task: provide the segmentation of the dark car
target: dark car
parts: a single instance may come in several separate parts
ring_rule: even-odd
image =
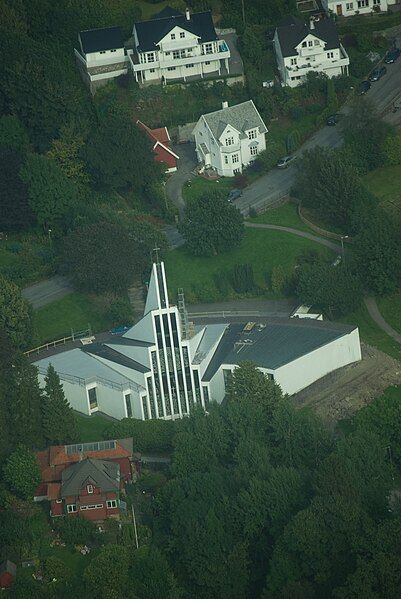
[[[243,195],[243,193],[241,189],[233,188],[229,193],[227,199],[230,203],[231,202],[237,199]]]
[[[364,81],[362,81],[359,86],[357,91],[358,95],[362,95],[366,94],[369,90],[371,86],[371,85],[370,81],[366,80]]]
[[[401,53],[401,50],[398,48],[394,48],[390,50],[389,50],[386,55],[383,61],[387,64],[391,64],[395,62],[399,57]]]
[[[338,123],[340,118],[341,118],[341,115],[337,113],[330,115],[327,119],[326,124],[329,126],[334,126]]]
[[[372,71],[369,76],[369,80],[370,82],[374,82],[378,81],[381,77],[385,75],[388,69],[384,66],[379,66]]]

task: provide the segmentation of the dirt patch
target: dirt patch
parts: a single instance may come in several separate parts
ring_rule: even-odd
[[[342,368],[329,374],[292,397],[298,406],[313,408],[327,423],[332,424],[342,419],[350,417],[353,413],[365,406],[381,395],[388,386],[401,384],[401,363],[375,348],[361,342],[362,354],[362,361]]]

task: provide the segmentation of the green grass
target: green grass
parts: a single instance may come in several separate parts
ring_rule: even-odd
[[[234,183],[234,178],[222,178],[215,180],[208,180],[201,177],[197,177],[184,184],[182,191],[183,197],[185,201],[198,198],[204,194],[214,190],[223,190],[228,194]]]
[[[79,442],[91,442],[103,440],[105,432],[112,425],[112,421],[98,414],[94,414],[90,417],[82,415],[75,411],[76,422],[79,435]]]
[[[207,288],[217,291],[214,286],[213,275],[223,270],[228,271],[238,264],[250,263],[253,267],[256,284],[261,287],[265,287],[264,273],[271,273],[273,267],[280,265],[290,274],[293,270],[298,255],[303,251],[311,248],[319,250],[325,257],[331,253],[328,249],[306,239],[290,234],[277,231],[268,230],[246,229],[244,238],[239,247],[217,256],[211,257],[195,257],[189,254],[183,246],[169,253],[166,259],[166,267],[171,297],[175,297],[178,287],[183,287],[186,294],[187,301],[191,304],[191,291],[193,286]],[[204,302],[216,299],[227,299],[222,297],[214,297],[209,300],[202,298]],[[269,297],[275,297],[272,293],[268,292]]]
[[[399,218],[401,215],[401,165],[397,165],[378,168],[364,176],[364,182],[367,188],[378,197],[384,210],[397,214]]]
[[[361,340],[371,345],[376,347],[385,353],[401,361],[401,345],[399,344],[380,329],[371,318],[364,303],[358,310],[339,319],[342,322],[357,325],[359,329]],[[384,314],[382,315],[386,318]]]
[[[146,20],[151,18],[155,14],[159,12],[165,8],[169,4],[167,0],[162,2],[154,3],[147,2],[146,0],[136,0],[135,4],[141,9],[141,20]]]
[[[264,224],[271,224],[290,227],[299,230],[310,232],[313,231],[299,218],[298,213],[297,205],[293,203],[287,203],[279,207],[267,210],[256,217],[248,219],[250,222]]]
[[[338,29],[341,34],[372,33],[375,31],[380,31],[401,24],[401,12],[395,12],[397,13],[387,14],[359,15],[338,19],[336,21]]]
[[[382,315],[385,320],[389,324],[397,331],[401,334],[401,292],[385,297],[379,298],[378,296],[376,299],[379,309]]]
[[[110,322],[100,312],[99,308],[91,297],[80,293],[72,293],[34,312],[34,322],[35,332],[38,343],[54,340],[71,335],[71,327],[76,331],[80,331],[88,328],[89,323],[93,332],[103,331],[110,326]]]
[[[269,139],[286,147],[286,151],[290,153],[294,151],[319,128],[316,114],[303,115],[299,120],[291,120],[288,118],[280,118],[269,123]],[[289,148],[287,144],[290,144]]]

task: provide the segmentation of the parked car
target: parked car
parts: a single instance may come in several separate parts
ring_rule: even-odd
[[[233,188],[229,193],[227,199],[230,203],[231,202],[239,198],[243,195],[243,193],[241,189]]]
[[[342,116],[338,113],[334,113],[336,114],[330,115],[327,119],[326,124],[329,126],[335,126],[339,121],[341,117]]]
[[[295,160],[296,156],[293,155],[289,155],[282,158],[277,162],[277,167],[280,168],[286,168]]]
[[[357,90],[358,95],[362,95],[366,94],[369,90],[371,86],[371,85],[370,81],[366,80],[361,82]]]
[[[370,82],[374,82],[378,81],[381,77],[385,75],[387,71],[387,69],[384,65],[376,68],[371,72],[369,76],[369,80]]]
[[[386,64],[391,64],[395,62],[399,57],[401,53],[401,50],[398,48],[393,48],[387,52],[385,56],[384,61]]]

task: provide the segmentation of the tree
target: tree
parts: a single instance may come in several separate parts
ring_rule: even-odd
[[[77,440],[77,434],[75,417],[73,411],[65,397],[63,389],[59,377],[51,363],[49,364],[45,381],[43,405],[43,431],[47,441],[51,444],[57,444],[70,443]]]
[[[50,556],[43,560],[42,565],[44,578],[46,582],[51,583],[54,581],[59,584],[64,582],[71,576],[71,572],[63,560],[55,556]]]
[[[43,396],[38,381],[38,372],[36,367],[30,364],[25,356],[21,355],[17,355],[13,363],[12,374],[9,382],[7,391],[8,411],[8,426],[13,432],[13,439],[15,443],[22,443],[31,448],[38,448],[42,447],[44,442],[42,424],[42,406]]]
[[[0,326],[9,337],[11,342],[18,348],[26,348],[32,340],[32,313],[30,305],[22,297],[19,287],[0,274]]]
[[[234,401],[243,403],[245,405],[253,404],[261,408],[266,418],[270,417],[274,409],[283,398],[280,387],[265,374],[258,369],[255,364],[248,362],[242,362],[239,367],[235,368],[231,376],[227,391],[227,399],[232,402]]]
[[[99,116],[98,126],[92,130],[88,137],[85,154],[89,169],[95,182],[115,188],[124,188],[128,186],[140,191],[146,185],[161,176],[161,168],[155,163],[150,142],[143,131],[132,122],[132,115],[112,114]]]
[[[206,194],[188,201],[184,221],[179,225],[179,229],[185,238],[188,250],[196,256],[210,256],[225,252],[239,245],[244,235],[243,217],[238,209],[226,200],[225,194],[215,191],[214,193]]]
[[[60,535],[63,541],[69,545],[81,545],[89,543],[95,539],[96,533],[96,526],[93,522],[78,516],[73,518],[65,518],[57,520],[56,528]]]
[[[365,98],[360,98],[353,105],[351,109],[344,118],[342,122],[342,128],[345,144],[351,147],[352,151],[364,159],[366,170],[371,170],[383,164],[384,153],[383,149],[385,140],[391,130],[390,126],[378,117],[377,112],[373,105]]]
[[[116,291],[120,292],[125,291],[135,278],[140,276],[149,259],[150,249],[145,259],[143,248],[136,238],[130,235],[129,230],[125,227],[117,224],[105,222],[100,222],[80,227],[68,235],[64,242],[63,257],[66,270],[71,276],[75,285],[80,289],[93,292]]]
[[[5,146],[10,149],[18,150],[23,153],[25,153],[29,146],[29,138],[25,129],[22,124],[16,116],[8,115],[4,115],[0,117],[0,145]]]
[[[360,278],[368,289],[379,294],[390,293],[398,287],[400,282],[401,262],[401,249],[399,241],[399,225],[393,219],[382,210],[377,209],[361,221],[358,234],[354,240],[354,254],[356,261],[356,267]]]
[[[80,151],[83,147],[85,142],[84,138],[76,132],[73,125],[62,127],[59,138],[53,140],[51,144],[51,149],[47,152],[47,156],[55,161],[59,166],[65,176],[79,184],[88,184],[89,178],[85,170],[85,164],[80,157]]]
[[[28,186],[29,203],[40,225],[46,230],[50,228],[66,231],[73,221],[79,202],[79,195],[77,186],[63,172],[55,161],[43,155],[30,154],[20,172],[21,178]]]
[[[296,278],[296,286],[295,293],[299,300],[303,304],[311,306],[316,306],[326,314],[330,316],[345,314],[357,308],[360,304],[362,300],[362,287],[357,277],[349,270],[340,266],[334,266],[321,261],[315,264],[304,264],[297,269]]]
[[[296,193],[304,206],[315,210],[325,222],[341,227],[345,230],[349,229],[350,216],[355,202],[359,201],[359,196],[364,192],[355,167],[346,159],[342,152],[337,150],[317,147],[304,153],[299,165],[295,186]]]
[[[392,165],[397,165],[401,164],[401,135],[388,135],[384,141],[383,146],[383,151],[386,159],[386,163]]]
[[[182,596],[182,592],[178,587],[177,583],[166,558],[160,550],[156,547],[141,547],[134,552],[129,574],[131,590],[138,599],[152,599],[160,597],[167,599],[178,599]]]
[[[128,575],[129,567],[129,554],[125,547],[116,545],[108,545],[101,548],[99,552],[91,561],[85,570],[83,575],[87,590],[88,595],[94,599],[118,599],[121,597],[129,596],[129,579]]]
[[[0,170],[0,195],[2,208],[0,214],[0,231],[20,231],[28,228],[34,224],[35,220],[35,216],[28,202],[28,198],[27,187],[20,177],[19,172],[24,160],[24,154],[18,149],[13,148],[0,145],[0,160],[2,167]]]
[[[32,499],[35,488],[39,485],[41,478],[40,468],[35,454],[25,446],[19,445],[16,450],[12,453],[6,461],[3,472],[5,481],[9,485],[10,489],[20,497],[24,499]]]

